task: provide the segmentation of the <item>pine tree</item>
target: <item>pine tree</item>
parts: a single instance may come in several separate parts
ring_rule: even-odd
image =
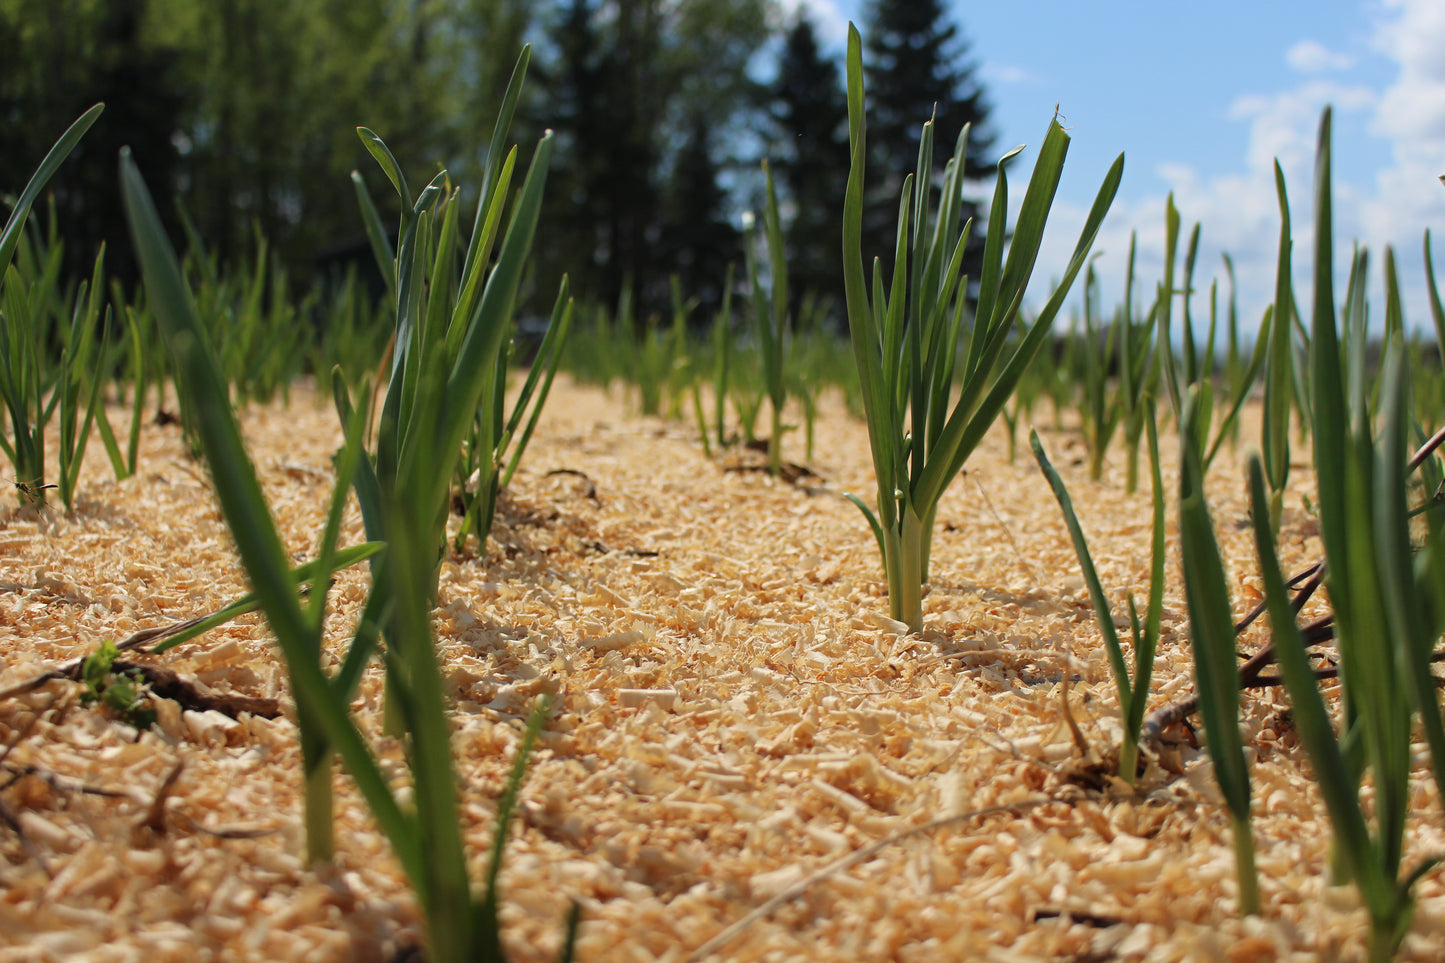
[[[685,139],[676,159],[667,200],[668,215],[660,246],[670,274],[677,274],[683,292],[698,303],[701,317],[711,318],[721,304],[728,263],[739,265],[744,261],[740,230],[728,217],[728,196],[720,182],[709,117],[696,112],[688,121]]]
[[[626,285],[631,303],[639,303],[639,286],[651,279],[653,246],[646,242],[657,221],[659,151],[658,147],[657,26],[652,2],[622,4],[614,7],[591,0],[566,0],[551,30],[553,58],[540,69],[547,113],[542,120],[559,134],[558,164],[544,202],[544,217],[555,243],[539,253],[539,281],[545,290],[555,287],[554,278],[569,272],[576,292],[605,304],[617,304]]]
[[[825,58],[819,48],[814,25],[802,8],[787,34],[774,87],[774,121],[779,133],[780,156],[773,163],[794,211],[786,229],[793,314],[796,318],[798,303],[807,291],[842,303],[842,265],[839,253],[843,203],[850,164],[846,97],[836,61]]]
[[[179,160],[173,137],[181,125],[187,98],[176,77],[174,52],[146,42],[141,33],[147,0],[112,0],[98,6],[55,0],[43,16],[30,23],[10,19],[8,10],[0,10],[0,38],[13,37],[4,49],[25,51],[0,80],[0,192],[19,193],[52,143],[83,111],[102,100],[107,108],[49,185],[65,245],[63,269],[67,277],[89,277],[100,243],[108,241],[107,270],[128,284],[135,276],[116,180],[116,157],[121,146],[128,146],[159,194],[176,191]]]
[[[727,197],[717,178],[732,161],[726,150],[738,125],[750,104],[748,64],[767,36],[763,0],[632,0],[626,3],[564,0],[553,21],[549,60],[541,66],[548,114],[539,119],[558,132],[563,169],[554,172],[567,186],[549,185],[545,215],[571,250],[540,251],[539,281],[545,291],[549,272],[573,271],[574,289],[589,299],[616,304],[625,284],[638,321],[669,310],[669,273],[686,265],[723,264],[711,285],[721,283],[727,259],[737,252],[735,232],[718,229],[720,215],[700,215],[698,205]],[[721,246],[705,253],[697,246],[705,235]],[[686,232],[691,237],[685,250],[671,243]],[[705,119],[708,132],[700,138],[694,128]],[[707,158],[697,155],[699,144],[707,147]],[[713,184],[700,183],[710,169]]]
[[[865,74],[867,83],[869,162],[864,248],[865,258],[883,257],[886,264],[892,263],[900,189],[906,175],[916,167],[919,136],[924,121],[935,119],[934,178],[940,176],[964,124],[972,122],[965,171],[968,178],[982,178],[996,167],[989,159],[993,138],[988,128],[989,103],[968,57],[969,47],[958,26],[947,21],[943,0],[871,0],[866,17]],[[984,239],[983,225],[976,220],[966,263],[970,281],[976,284]],[[965,204],[964,218],[980,214],[978,203]]]

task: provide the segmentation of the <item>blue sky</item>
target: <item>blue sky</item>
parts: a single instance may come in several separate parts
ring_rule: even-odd
[[[1384,245],[1393,244],[1404,284],[1407,319],[1430,327],[1423,277],[1422,232],[1431,227],[1441,279],[1445,281],[1445,162],[1445,3],[1440,0],[1278,0],[1203,4],[1083,3],[1054,0],[1015,0],[1009,3],[951,3],[992,102],[996,149],[1038,142],[1057,103],[1073,139],[1032,301],[1045,298],[1042,282],[1061,272],[1100,180],[1119,151],[1127,154],[1124,182],[1095,250],[1106,305],[1120,298],[1130,230],[1139,231],[1139,276],[1153,282],[1162,266],[1164,200],[1172,190],[1186,227],[1201,223],[1200,289],[1216,274],[1224,291],[1222,249],[1235,260],[1242,320],[1253,328],[1271,297],[1279,224],[1272,165],[1278,157],[1289,185],[1298,285],[1309,265],[1314,148],[1321,108],[1333,104],[1336,249],[1345,258],[1355,239],[1371,250],[1371,297],[1375,319],[1383,314],[1380,277]],[[849,18],[862,25],[864,0],[786,0],[809,8],[825,41],[841,54]],[[1030,161],[1027,153],[1013,170],[1019,196]],[[1296,290],[1302,311],[1309,311],[1309,288]]]

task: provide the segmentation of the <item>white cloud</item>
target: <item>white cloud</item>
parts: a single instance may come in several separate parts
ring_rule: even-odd
[[[1399,75],[1383,94],[1379,113],[1371,130],[1379,135],[1394,140],[1397,150],[1406,154],[1432,154],[1437,159],[1445,159],[1445,5],[1429,0],[1390,0],[1386,7],[1403,10],[1399,19],[1379,24],[1375,40],[1376,48],[1399,64]]]
[[[1445,7],[1433,0],[1382,0],[1385,11],[1398,12],[1398,16],[1377,21],[1373,46],[1401,64],[1403,74],[1431,77],[1438,81],[1445,78],[1445,54],[1440,47],[1440,41],[1445,35]]]
[[[1332,103],[1335,162],[1332,199],[1337,282],[1342,292],[1353,240],[1370,249],[1370,298],[1375,319],[1383,316],[1382,270],[1385,245],[1394,246],[1409,323],[1430,328],[1420,244],[1426,228],[1433,229],[1440,278],[1445,279],[1445,191],[1437,177],[1445,172],[1445,4],[1437,0],[1383,0],[1371,47],[1394,63],[1394,77],[1381,89],[1310,76],[1291,88],[1239,97],[1227,109],[1228,120],[1248,125],[1247,145],[1235,171],[1206,175],[1186,159],[1161,165],[1155,173],[1170,186],[1182,217],[1179,261],[1194,222],[1202,223],[1193,314],[1207,323],[1209,278],[1220,277],[1221,308],[1227,289],[1220,251],[1231,254],[1237,275],[1241,323],[1252,329],[1272,299],[1280,222],[1274,176],[1276,157],[1284,171],[1290,202],[1297,301],[1308,312],[1311,299],[1308,276],[1312,260],[1314,158],[1321,108]],[[1120,300],[1131,229],[1138,232],[1135,300],[1146,309],[1162,271],[1165,196],[1159,195],[1116,201],[1095,245],[1106,253],[1096,262],[1105,306]],[[1044,276],[1061,274],[1086,213],[1081,207],[1059,205],[1039,271]],[[1301,71],[1331,62],[1324,48],[1305,40],[1289,49],[1290,64]]]
[[[1239,98],[1229,109],[1229,118],[1249,124],[1247,147],[1238,170],[1205,176],[1195,165],[1182,161],[1161,164],[1154,173],[1169,186],[1181,221],[1175,272],[1181,272],[1191,230],[1200,224],[1200,244],[1195,266],[1192,313],[1201,337],[1208,322],[1210,285],[1218,279],[1218,308],[1222,322],[1230,291],[1222,254],[1228,253],[1234,265],[1239,322],[1246,331],[1255,329],[1273,298],[1280,223],[1274,168],[1276,157],[1285,175],[1290,207],[1297,285],[1305,283],[1300,267],[1308,267],[1314,156],[1321,110],[1333,102],[1337,118],[1342,111],[1367,111],[1378,99],[1367,89],[1313,81],[1282,93]],[[1163,194],[1116,202],[1095,246],[1105,252],[1097,264],[1104,304],[1112,305],[1122,298],[1130,234],[1137,231],[1135,304],[1145,311],[1163,270],[1166,198]],[[1349,238],[1360,232],[1357,191],[1337,181],[1335,187],[1337,249],[1347,253]],[[1083,210],[1060,219],[1059,226],[1073,221],[1071,246],[1084,216]],[[1309,303],[1308,287],[1296,287],[1302,307]],[[1062,265],[1067,250],[1057,252]]]
[[[1354,58],[1348,54],[1332,51],[1314,39],[1305,39],[1294,44],[1286,53],[1286,61],[1291,68],[1302,73],[1315,73],[1348,69],[1354,65]]]
[[[1385,243],[1395,243],[1407,302],[1407,317],[1418,323],[1427,318],[1420,243],[1427,227],[1436,235],[1445,233],[1445,191],[1436,178],[1445,171],[1445,5],[1435,0],[1385,0],[1384,8],[1391,15],[1377,23],[1373,46],[1398,65],[1398,74],[1381,95],[1369,131],[1389,142],[1392,163],[1378,173],[1370,191],[1361,201],[1360,218],[1364,234],[1381,251]]]
[[[1230,119],[1248,121],[1251,126],[1245,163],[1249,171],[1269,173],[1272,179],[1273,162],[1277,159],[1291,180],[1311,172],[1316,145],[1319,118],[1324,105],[1333,104],[1336,113],[1367,108],[1377,100],[1376,95],[1366,87],[1316,80],[1292,89],[1268,95],[1249,95],[1238,98],[1230,105],[1227,115]]]
[[[984,64],[980,70],[987,84],[1035,84],[1039,82],[1039,78],[1037,74],[1021,66],[989,62]]]

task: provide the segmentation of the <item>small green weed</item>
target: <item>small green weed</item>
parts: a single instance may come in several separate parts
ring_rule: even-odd
[[[96,652],[86,658],[81,667],[81,702],[86,705],[97,704],[113,713],[124,722],[138,729],[148,728],[156,722],[156,711],[151,705],[149,688],[141,673],[134,669],[118,672],[113,669],[120,652],[113,641],[107,640],[102,642]]]

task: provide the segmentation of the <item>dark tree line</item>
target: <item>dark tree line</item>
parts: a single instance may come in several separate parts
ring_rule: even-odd
[[[564,0],[554,18],[537,107],[541,121],[559,132],[559,161],[549,185],[547,238],[566,254],[552,261],[552,272],[571,271],[581,290],[612,304],[625,292],[643,312],[666,306],[669,275],[679,274],[684,290],[708,304],[719,299],[727,262],[741,260],[741,240],[724,178],[744,163],[755,163],[756,148],[746,142],[749,121],[764,101],[764,89],[748,72],[769,36],[769,6],[761,0],[638,0],[616,3],[593,0]],[[543,288],[554,286],[542,264]]]
[[[298,277],[306,275],[321,254],[356,241],[362,232],[348,173],[361,169],[378,201],[394,210],[396,202],[353,132],[359,124],[377,130],[420,184],[443,165],[464,190],[478,181],[492,120],[521,43],[534,43],[533,63],[515,131],[525,154],[542,128],[554,128],[559,139],[532,284],[546,301],[564,271],[584,297],[613,304],[626,293],[640,316],[667,310],[670,276],[705,309],[718,303],[728,264],[742,262],[741,210],[760,200],[760,158],[770,158],[783,193],[793,288],[841,299],[841,209],[849,158],[840,51],[827,49],[804,14],[780,23],[773,0],[309,0],[0,0],[0,39],[9,61],[0,75],[0,198],[18,192],[52,141],[90,104],[104,99],[108,109],[52,185],[70,271],[85,273],[100,241],[110,241],[112,268],[126,275],[125,229],[114,190],[117,150],[128,143],[157,196],[172,195],[210,251],[225,262],[250,252],[258,229]],[[958,30],[937,0],[872,0],[865,19],[870,154],[867,252],[890,258],[898,188],[915,163],[919,125],[934,114],[940,131],[939,172],[962,122],[975,120],[970,175],[988,171],[987,106]]]

